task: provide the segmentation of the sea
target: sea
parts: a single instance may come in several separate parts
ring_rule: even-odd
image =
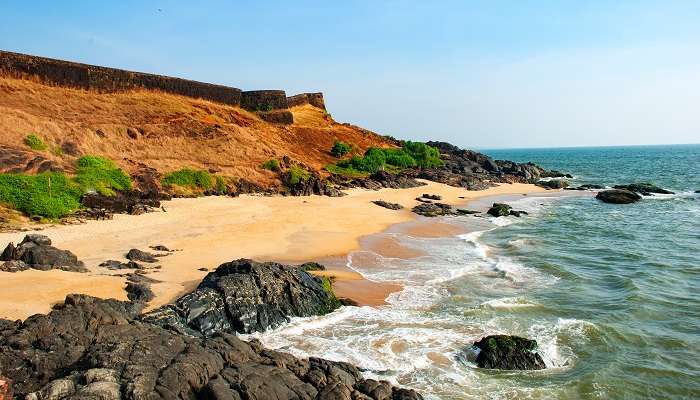
[[[387,305],[378,307],[344,307],[323,317],[293,319],[292,323],[257,336],[265,345],[304,357],[315,356],[352,363],[362,368],[366,376],[418,390],[428,399],[700,399],[700,192],[700,145],[484,150],[492,158],[536,163],[544,167],[570,173],[572,186],[587,183],[607,185],[649,181],[676,194],[648,196],[636,204],[618,205],[601,203],[591,192],[520,196],[506,201],[516,209],[530,212],[524,217],[449,217],[443,221],[460,227],[464,233],[447,237],[415,237],[393,228],[381,234],[422,255],[406,258],[383,256],[365,248],[347,255],[346,265],[374,281],[402,284],[404,289],[388,297]],[[488,334],[510,334],[534,339],[548,368],[537,371],[507,371],[478,369],[464,354],[473,342]]]

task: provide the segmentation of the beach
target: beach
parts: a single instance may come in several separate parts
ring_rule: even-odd
[[[97,265],[107,260],[124,260],[124,255],[132,248],[150,251],[149,246],[162,245],[177,251],[159,259],[160,270],[151,270],[148,276],[159,281],[151,287],[157,297],[148,304],[150,309],[169,303],[196,286],[207,273],[222,263],[240,258],[298,263],[340,257],[359,248],[362,237],[383,231],[393,225],[418,218],[409,210],[419,202],[414,199],[424,193],[441,195],[444,203],[455,205],[486,197],[504,195],[521,195],[543,192],[542,188],[528,184],[504,184],[482,191],[470,191],[437,183],[425,181],[426,185],[412,189],[348,190],[348,195],[340,198],[321,197],[241,196],[237,198],[218,196],[189,199],[176,199],[164,203],[165,210],[137,216],[115,215],[112,221],[89,221],[84,224],[51,226],[38,232],[51,238],[56,247],[74,252],[88,266],[89,273],[31,270],[15,273],[0,272],[0,319],[23,319],[37,313],[45,313],[71,293],[81,293],[103,298],[126,299],[124,270],[112,271]],[[330,269],[322,274],[335,277],[334,289],[339,297],[348,297],[363,305],[382,305],[384,298],[401,286],[367,281],[359,274],[337,262],[328,264]],[[19,242],[28,232],[0,233],[0,246]],[[370,201],[381,200],[402,204],[404,209],[396,211],[374,205]],[[421,235],[454,234],[437,225],[432,230],[415,233]]]

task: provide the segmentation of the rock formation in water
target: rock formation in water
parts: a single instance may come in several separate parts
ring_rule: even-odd
[[[51,240],[46,236],[38,234],[28,234],[17,247],[12,243],[8,244],[0,256],[0,271],[11,272],[16,272],[28,269],[48,270],[57,269],[73,272],[88,272],[83,263],[71,252],[67,250],[61,250],[52,246]]]
[[[613,187],[616,189],[620,189],[638,193],[643,195],[648,196],[652,194],[674,194],[674,192],[664,189],[649,183],[633,183],[626,185],[617,185]]]
[[[491,335],[483,338],[473,345],[473,350],[477,353],[475,361],[480,368],[510,370],[535,370],[547,368],[539,353],[536,353],[537,345],[537,341],[515,336],[501,335]]]
[[[638,194],[634,192],[628,190],[618,189],[611,189],[598,192],[596,198],[606,203],[621,204],[626,204],[633,203],[639,201],[642,197]]]
[[[512,216],[519,217],[522,215],[527,215],[528,213],[524,211],[519,211],[513,210],[511,206],[503,203],[493,203],[492,207],[487,211],[488,214],[495,217],[508,216]]]
[[[301,268],[271,262],[261,263],[245,259],[241,259],[220,265],[215,271],[209,273],[195,290],[185,295],[173,303],[150,312],[144,316],[144,320],[156,324],[193,336],[211,336],[219,332],[228,332],[251,333],[278,326],[289,321],[290,317],[303,317],[325,314],[332,311],[340,305],[325,281],[309,274]]]
[[[0,320],[0,372],[0,380],[13,383],[16,397],[36,400],[71,399],[137,400],[182,399],[269,399],[342,400],[365,399],[417,400],[423,398],[414,391],[392,387],[389,383],[363,379],[359,370],[350,364],[314,358],[301,360],[287,354],[263,348],[257,341],[245,342],[232,333],[220,332],[208,337],[194,337],[139,320],[139,306],[133,303],[98,299],[83,295],[70,295],[48,315],[34,315],[23,322]]]

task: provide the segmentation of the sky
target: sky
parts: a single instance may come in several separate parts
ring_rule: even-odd
[[[4,1],[0,2],[0,49],[235,86],[244,89],[284,89],[290,94],[323,91],[329,111],[337,121],[350,122],[381,133],[412,140],[444,140],[468,148],[591,146],[685,143],[700,143],[700,1],[646,0],[564,1],[379,1],[173,1]]]

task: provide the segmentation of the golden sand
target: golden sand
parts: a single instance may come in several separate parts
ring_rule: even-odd
[[[27,271],[16,273],[0,272],[0,318],[22,319],[36,313],[47,313],[53,304],[60,302],[70,293],[83,293],[105,298],[125,299],[125,279],[97,265],[108,259],[122,260],[126,252],[133,247],[148,251],[148,246],[160,244],[180,250],[160,259],[162,268],[147,275],[162,282],[152,285],[156,297],[150,304],[151,308],[171,302],[183,293],[194,288],[207,272],[197,270],[202,267],[212,270],[222,263],[240,258],[294,262],[312,261],[345,254],[358,248],[360,237],[383,231],[391,225],[412,220],[417,217],[409,210],[418,203],[413,199],[423,193],[440,194],[446,204],[459,204],[476,198],[511,193],[532,193],[544,190],[533,185],[507,184],[482,191],[471,191],[431,182],[426,186],[409,189],[383,189],[379,191],[356,189],[348,191],[349,195],[341,198],[315,197],[266,197],[254,196],[177,199],[163,204],[167,212],[156,212],[138,216],[116,215],[109,221],[90,221],[85,224],[50,227],[39,232],[50,237],[56,247],[74,252],[90,270],[89,274],[58,271]],[[358,274],[343,268],[330,272],[336,275],[335,289],[338,295],[349,297],[363,304],[380,304],[387,295],[399,287],[366,281]],[[20,241],[26,233],[0,233],[0,246]],[[369,203],[379,199],[402,204],[406,208],[397,212]]]

